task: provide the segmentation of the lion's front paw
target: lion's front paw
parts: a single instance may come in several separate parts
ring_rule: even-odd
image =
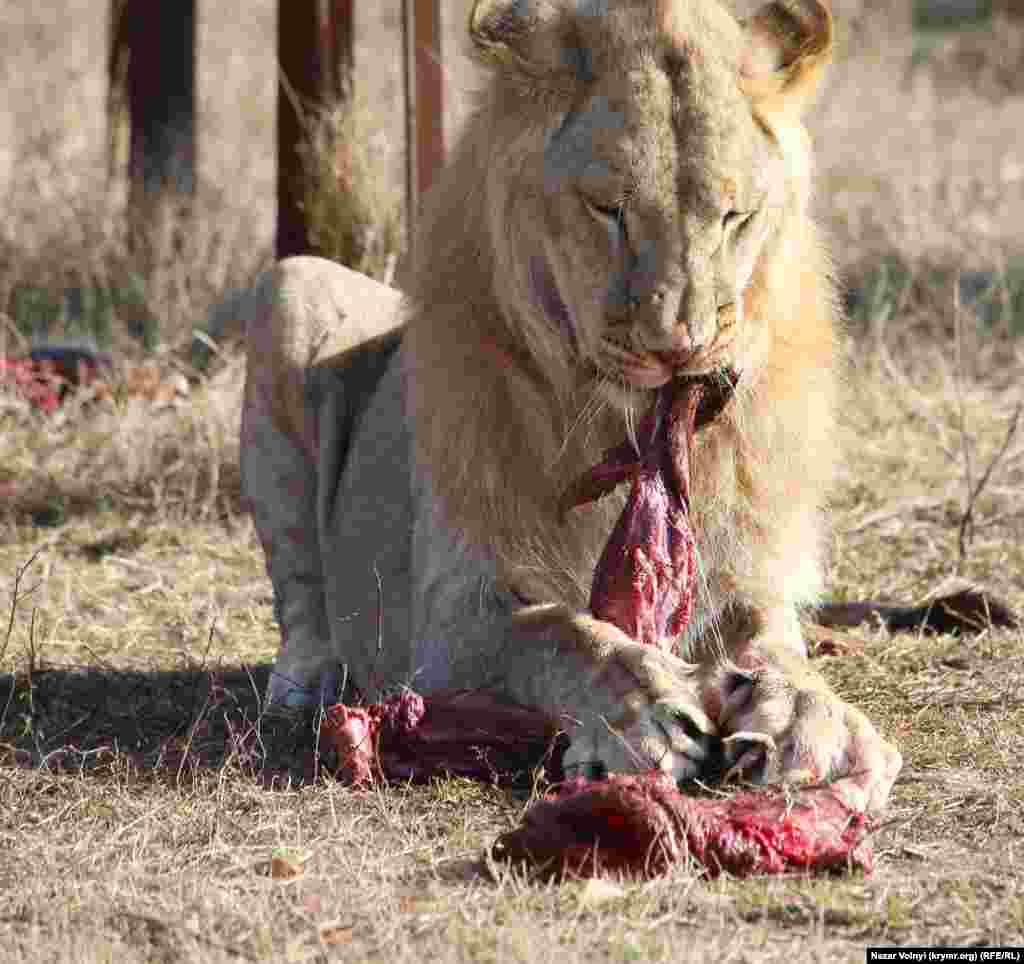
[[[813,673],[788,674],[772,665],[751,672],[723,671],[717,679],[712,714],[723,735],[723,745],[728,772],[756,783],[791,782],[831,782],[853,810],[875,813],[884,807],[903,761],[896,747],[884,739],[861,711],[843,701]]]
[[[609,658],[588,692],[569,719],[567,730],[571,743],[562,761],[566,775],[599,778],[611,772],[635,772],[658,768],[679,782],[705,775],[721,767],[721,746],[714,726],[699,704],[698,689],[689,667],[674,658],[649,647],[628,644]]]

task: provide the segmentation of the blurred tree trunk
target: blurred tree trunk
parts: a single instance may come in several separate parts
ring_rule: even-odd
[[[304,151],[319,111],[339,105],[348,98],[352,59],[353,0],[278,0],[278,57],[279,79],[277,118],[277,221],[275,251],[278,258],[304,253],[314,253],[310,239],[309,221],[304,202],[308,174]]]
[[[122,164],[120,142],[126,114],[128,132],[127,163],[129,182],[128,205],[129,244],[145,260],[153,254],[149,243],[158,210],[176,223],[171,236],[174,245],[181,243],[182,222],[191,214],[191,198],[196,184],[196,94],[195,71],[196,0],[112,0],[110,25],[108,121],[110,132],[110,171],[117,174]],[[170,203],[171,209],[160,209],[160,205]]]
[[[113,0],[111,12],[111,39],[108,66],[113,103],[127,111],[129,131],[129,174],[131,179],[133,202],[166,189],[185,195],[194,191],[196,158],[195,0]],[[118,117],[111,117],[111,125],[117,125]],[[114,91],[123,90],[120,100]]]

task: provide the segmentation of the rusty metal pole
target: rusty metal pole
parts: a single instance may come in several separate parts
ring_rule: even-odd
[[[410,247],[414,236],[415,218],[421,198],[436,178],[444,159],[443,112],[443,76],[441,56],[440,0],[403,0],[403,71],[406,105],[406,211]]]

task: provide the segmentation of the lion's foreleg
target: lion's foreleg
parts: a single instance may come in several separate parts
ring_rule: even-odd
[[[242,416],[240,453],[242,491],[265,554],[267,571],[273,585],[275,613],[281,632],[280,647],[268,688],[268,701],[284,705],[300,705],[318,700],[324,685],[333,690],[322,665],[331,652],[316,515],[317,469],[315,415],[305,403],[306,371],[280,350],[282,319],[277,316],[276,277],[268,273],[257,292],[256,309],[248,320],[247,339],[248,367]]]
[[[241,458],[242,490],[265,554],[267,571],[273,585],[275,613],[281,632],[280,648],[268,689],[268,700],[276,704],[297,705],[317,700],[320,694],[311,692],[310,687],[321,686],[322,661],[331,650],[326,614],[322,566],[317,534],[316,505],[316,468],[301,445],[279,428],[267,406],[257,383],[260,373],[250,370],[250,386],[243,409]]]

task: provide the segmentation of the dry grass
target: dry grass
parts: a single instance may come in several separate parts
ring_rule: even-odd
[[[307,161],[308,185],[306,204],[310,218],[312,242],[319,253],[390,285],[394,282],[399,255],[404,243],[403,194],[379,174],[382,134],[375,127],[367,97],[356,89],[342,102],[309,116]]]
[[[871,878],[706,882],[685,866],[666,879],[603,889],[539,883],[482,860],[489,843],[518,817],[523,797],[460,781],[356,793],[307,774],[311,731],[296,721],[262,716],[260,698],[276,643],[269,588],[250,524],[237,506],[237,423],[241,362],[228,348],[202,377],[189,369],[182,348],[213,306],[268,260],[269,126],[251,68],[269,40],[270,2],[204,24],[204,218],[196,235],[143,279],[143,303],[160,323],[159,365],[191,377],[189,404],[155,408],[138,398],[69,407],[49,420],[0,398],[0,939],[6,961],[458,960],[862,960],[866,943],[1024,943],[1024,661],[1024,634],[990,630],[969,641],[860,630],[860,650],[821,661],[827,675],[901,744],[906,764],[876,844],[879,865]],[[815,123],[822,146],[820,207],[839,239],[840,267],[858,289],[850,335],[851,373],[845,404],[849,457],[836,494],[831,586],[838,596],[918,599],[941,588],[955,574],[988,586],[1024,612],[1024,435],[1014,436],[974,505],[974,526],[961,564],[957,537],[972,486],[1001,447],[1021,396],[1022,195],[1024,98],[1018,64],[1021,23],[966,37],[910,35],[877,0],[836,0],[838,12],[868,13],[847,30],[847,50]],[[0,20],[5,84],[17,93],[9,170],[0,162],[7,206],[0,230],[0,309],[11,317],[12,291],[27,286],[57,295],[83,278],[115,292],[130,286],[131,265],[96,146],[95,41],[61,42],[66,5],[36,14],[38,27]],[[120,358],[139,353],[124,301],[109,318]],[[0,318],[0,352],[19,347],[17,327]],[[68,108],[53,76],[79,80]],[[74,0],[75,23],[87,23],[96,3]],[[957,272],[985,272],[988,290],[966,284]],[[263,147],[239,152],[239,137]]]

